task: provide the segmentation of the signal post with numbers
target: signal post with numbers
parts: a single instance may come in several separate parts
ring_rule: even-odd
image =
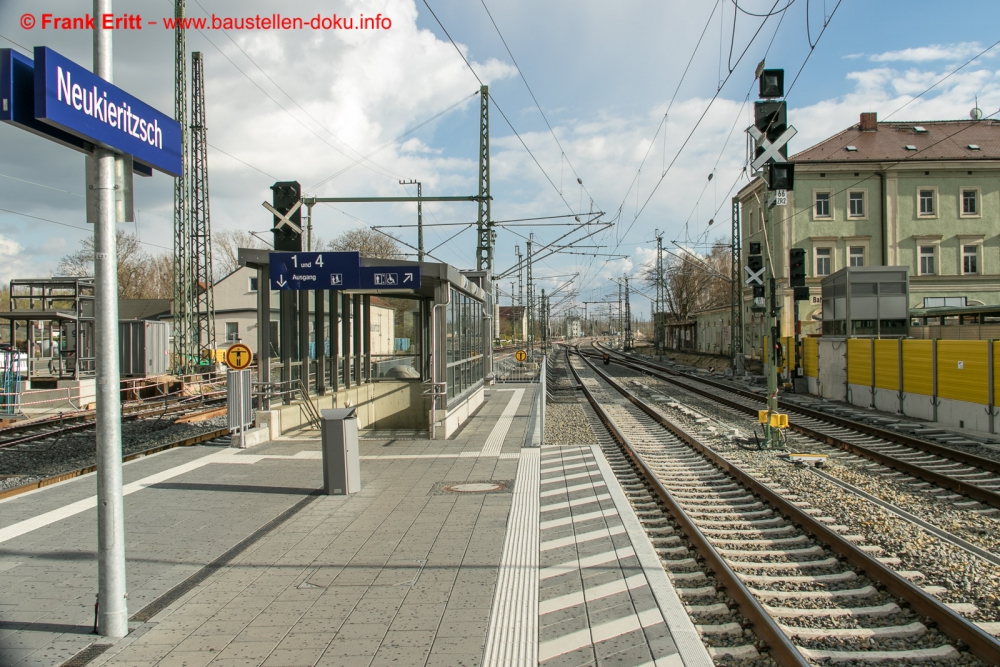
[[[755,142],[755,153],[750,165],[760,172],[767,183],[768,201],[762,203],[764,246],[758,249],[758,254],[752,251],[748,259],[746,284],[754,287],[754,310],[766,310],[768,323],[767,384],[767,410],[760,413],[758,421],[763,424],[766,447],[780,447],[780,429],[787,426],[787,416],[778,413],[778,384],[777,369],[781,353],[776,274],[771,251],[771,220],[770,209],[776,205],[787,205],[787,191],[794,188],[794,165],[787,163],[787,143],[796,133],[795,128],[787,124],[787,105],[784,98],[784,71],[779,69],[763,69],[763,61],[758,70],[760,100],[754,104],[755,124],[746,130]]]

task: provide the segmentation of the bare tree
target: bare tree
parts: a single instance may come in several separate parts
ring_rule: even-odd
[[[359,227],[342,233],[326,244],[327,249],[334,251],[359,251],[362,257],[367,257],[383,259],[403,259],[404,255],[395,238],[380,233],[369,228]]]
[[[246,230],[223,229],[213,233],[212,242],[214,255],[213,264],[216,282],[239,268],[238,259],[238,248],[263,249],[270,247],[263,241]]]
[[[155,258],[143,249],[137,236],[118,229],[116,236],[118,263],[118,298],[129,299],[169,298],[172,294],[172,267],[168,276],[163,276],[161,268],[163,264],[170,264],[170,258],[166,253]],[[81,241],[81,247],[75,252],[64,256],[58,264],[57,271],[62,276],[94,276],[94,240],[92,236],[86,236]]]
[[[720,240],[715,243],[706,255],[696,255],[692,252],[685,250],[670,253],[664,258],[665,304],[666,311],[671,318],[680,321],[686,320],[696,312],[728,305],[730,301],[730,246]],[[655,288],[655,268],[649,268],[643,275],[644,280]]]

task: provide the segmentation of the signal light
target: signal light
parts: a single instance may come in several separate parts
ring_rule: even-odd
[[[794,190],[794,165],[789,163],[776,163],[772,162],[767,164],[767,170],[768,190],[772,191],[779,190]]]
[[[301,200],[301,186],[298,181],[291,182],[277,182],[271,186],[273,193],[272,204],[276,210],[285,215]],[[273,229],[274,247],[275,251],[285,251],[298,252],[302,251],[301,233],[294,230],[287,225],[278,226],[280,219],[274,215]],[[301,229],[301,206],[288,218]]]
[[[805,261],[806,251],[801,248],[792,248],[789,252],[789,283],[791,287],[805,287],[806,274]]]
[[[771,99],[784,97],[784,69],[764,69],[759,76],[759,99]]]
[[[775,143],[787,128],[787,104],[783,101],[765,101],[754,103],[754,125],[767,139],[771,144]],[[782,146],[778,152],[787,159],[787,146]],[[759,146],[755,152],[755,158],[762,154],[764,149]]]

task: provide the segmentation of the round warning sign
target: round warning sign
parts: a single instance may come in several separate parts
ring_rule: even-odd
[[[225,361],[228,367],[233,370],[242,370],[248,367],[252,361],[252,353],[249,347],[241,343],[236,343],[227,350],[225,356]]]
[[[519,362],[523,362],[527,359],[527,355],[525,350],[517,350],[514,355],[516,360]]]

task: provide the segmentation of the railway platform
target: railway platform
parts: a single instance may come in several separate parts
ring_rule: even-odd
[[[130,634],[117,641],[92,635],[97,582],[94,477],[85,476],[0,502],[0,664],[19,667],[81,666],[380,665],[711,665],[711,660],[599,446],[525,446],[535,385],[503,385],[487,389],[484,405],[449,439],[432,441],[406,432],[362,433],[362,490],[351,496],[323,496],[318,432],[305,430],[245,451],[209,444],[163,452],[124,465]]]

